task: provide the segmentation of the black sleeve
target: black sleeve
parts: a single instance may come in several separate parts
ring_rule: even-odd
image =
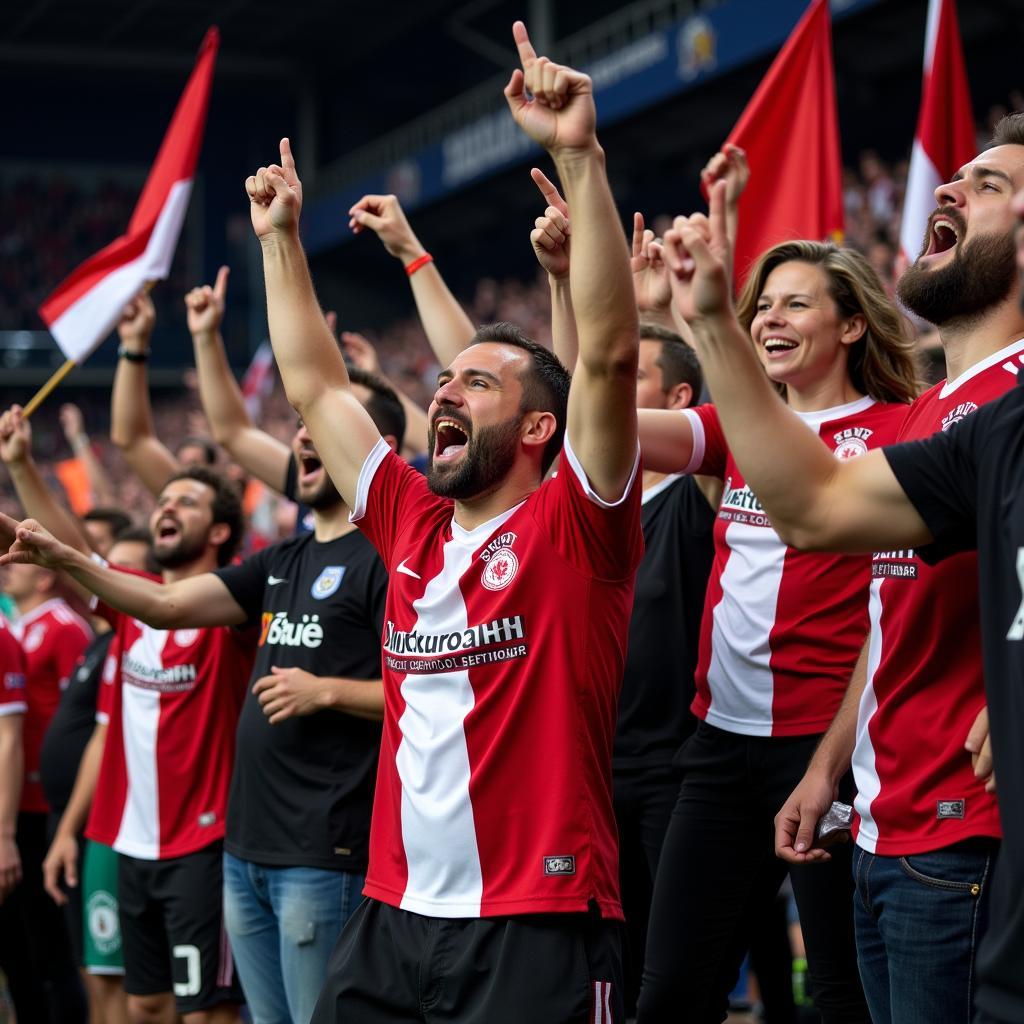
[[[284,497],[291,501],[298,503],[297,492],[298,465],[293,452],[290,451],[284,484],[281,492]]]
[[[244,611],[247,616],[245,626],[252,626],[259,623],[263,607],[263,600],[268,572],[267,552],[272,548],[265,548],[238,564],[232,565],[218,569],[215,573],[225,584],[234,599]]]
[[[990,406],[981,409],[944,432],[940,432],[925,440],[885,447],[884,452],[899,483],[932,534],[935,542],[915,550],[925,562],[933,564],[956,553],[977,547],[978,460],[980,453],[979,447],[991,426]]]

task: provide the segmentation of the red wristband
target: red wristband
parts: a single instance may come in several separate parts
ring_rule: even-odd
[[[405,266],[405,272],[410,277],[421,268],[429,263],[433,262],[433,257],[429,252],[424,254],[413,260]]]

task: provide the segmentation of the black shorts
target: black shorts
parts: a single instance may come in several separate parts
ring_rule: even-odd
[[[243,998],[236,976],[223,920],[222,843],[217,842],[188,855],[164,860],[143,860],[121,855],[119,859],[118,897],[124,955],[125,991],[136,996],[174,992],[179,1014],[212,1008],[221,1003],[241,1003]]]
[[[460,1024],[610,1024],[622,1021],[621,922],[602,920],[596,913],[523,915],[498,918],[455,919],[426,917],[366,898],[347,923],[329,962],[327,978],[311,1024],[439,1024],[456,1021]]]

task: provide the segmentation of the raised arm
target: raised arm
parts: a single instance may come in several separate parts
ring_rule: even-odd
[[[554,160],[572,218],[573,256],[570,266],[570,285],[580,348],[570,392],[567,433],[575,452],[596,493],[607,502],[620,499],[635,465],[637,437],[635,392],[638,350],[638,323],[626,247],[605,171],[605,157],[595,135],[596,119],[590,77],[535,54],[523,23],[516,22],[513,30],[523,70],[516,69],[504,92],[515,120],[527,135],[546,148]]]
[[[254,425],[251,420],[240,388],[227,360],[220,328],[224,315],[229,269],[224,265],[219,271],[214,286],[196,287],[185,296],[188,326],[193,342],[201,402],[215,440],[226,449],[235,462],[275,491],[282,492],[285,485],[291,453],[287,445]]]
[[[64,573],[106,604],[159,629],[242,624],[247,615],[231,595],[226,585],[214,573],[206,573],[163,584],[135,574],[117,571],[97,562],[59,541],[35,520],[27,519],[19,523],[0,513],[0,532],[7,534],[13,529],[15,540],[6,554],[0,556],[0,565],[15,563],[30,563]]]
[[[61,426],[70,447],[86,473],[94,505],[109,506],[116,504],[115,493],[109,477],[93,451],[89,436],[85,428],[83,416],[78,406],[72,403],[66,403],[60,407],[59,415]]]
[[[359,473],[368,455],[382,437],[352,390],[344,361],[318,304],[298,232],[303,191],[287,139],[281,140],[281,164],[261,168],[245,182],[253,227],[262,247],[271,340],[288,398],[310,431],[330,477],[348,506],[355,507]]]
[[[0,417],[0,457],[7,466],[19,500],[26,515],[40,522],[62,542],[85,554],[89,554],[92,550],[88,535],[75,516],[60,503],[48,487],[31,455],[31,429],[29,421],[23,417],[21,406],[14,405]]]
[[[678,218],[665,240],[666,258],[671,276],[674,303],[692,327],[701,364],[733,456],[785,542],[798,548],[864,552],[893,547],[917,547],[930,541],[930,533],[898,483],[882,450],[874,450],[856,459],[837,460],[776,395],[731,307],[724,182],[717,182],[711,191],[711,215]]]
[[[420,320],[440,366],[448,366],[460,352],[468,346],[475,333],[474,325],[450,291],[439,270],[413,231],[395,195],[366,195],[350,208],[350,228],[357,234],[367,227],[376,234],[389,254],[399,260],[406,269]]]
[[[571,227],[568,208],[557,188],[539,168],[532,168],[531,175],[547,204],[544,214],[536,219],[530,238],[538,263],[547,273],[551,296],[551,328],[554,353],[567,368],[575,366],[578,358],[579,346],[570,287]]]
[[[173,454],[156,436],[150,403],[146,362],[155,321],[155,310],[148,292],[142,292],[126,308],[118,327],[120,341],[119,358],[113,386],[111,412],[111,440],[120,450],[131,468],[154,496],[158,495],[167,481],[181,467]]]

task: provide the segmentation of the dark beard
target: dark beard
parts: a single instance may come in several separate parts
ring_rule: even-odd
[[[434,467],[436,436],[432,427],[429,438],[427,474],[428,485],[435,494],[457,500],[470,499],[489,491],[506,476],[514,462],[519,446],[522,415],[518,414],[501,423],[482,428],[471,437],[468,443],[466,455],[458,466],[450,470],[446,467]]]
[[[315,511],[324,511],[330,509],[341,503],[341,497],[329,475],[324,471],[322,481],[306,496],[300,489],[297,495],[299,501]]]
[[[166,569],[173,569],[181,567],[197,560],[203,555],[206,547],[206,537],[190,539],[182,536],[173,547],[162,551],[155,544],[153,550],[153,559],[159,567]]]
[[[932,271],[920,265],[920,259],[907,269],[897,283],[897,296],[906,307],[923,319],[940,327],[954,322],[974,319],[1006,300],[1017,283],[1014,236],[1010,233],[1003,235],[984,235],[964,244],[947,265]]]

